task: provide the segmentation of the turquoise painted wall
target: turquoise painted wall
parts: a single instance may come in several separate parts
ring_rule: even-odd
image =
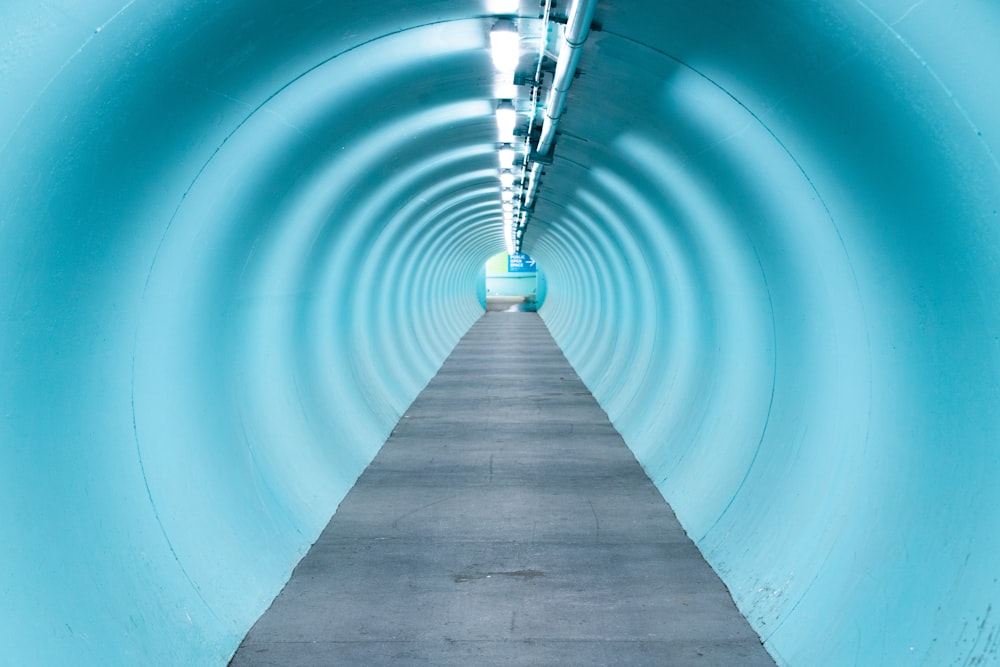
[[[94,0],[62,8],[14,0],[0,11],[0,226],[0,665],[224,666],[249,627],[266,608],[402,414],[469,326],[483,313],[475,293],[485,258],[503,247],[492,220],[462,202],[486,148],[437,149],[456,124],[491,111],[485,101],[445,100],[434,106],[417,100],[412,66],[386,54],[448,39],[458,53],[473,48],[461,29],[400,34],[358,49],[358,35],[331,34],[327,9],[283,5],[279,22],[271,3],[113,3]],[[403,10],[388,20],[402,27],[414,19]],[[383,109],[378,117],[357,115],[364,106]],[[385,107],[387,97],[410,102]]]
[[[0,531],[0,665],[224,665],[402,413],[483,308],[484,261],[504,249],[497,181],[495,105],[482,4],[440,0],[379,3],[133,1],[6,1],[0,5]],[[607,0],[586,45],[524,245],[544,268],[542,317],[781,665],[975,665],[998,661],[1000,479],[1000,268],[1000,7],[996,3]]]
[[[994,664],[998,661],[1000,517],[1000,319],[1000,168],[1000,80],[986,62],[1000,62],[1000,6],[990,3],[890,7],[895,3],[811,3],[733,10],[721,24],[698,3],[673,3],[668,24],[685,26],[669,35],[674,58],[609,34],[593,46],[593,63],[642,60],[642,67],[620,71],[620,89],[629,91],[629,117],[659,119],[637,128],[591,126],[587,141],[603,146],[597,167],[552,169],[547,186],[572,191],[573,207],[540,201],[524,245],[546,268],[548,295],[541,314],[565,352],[781,665],[921,665]],[[715,62],[702,49],[712,39],[728,39],[745,58]],[[771,39],[749,44],[747,26],[774,25]],[[817,68],[805,56],[830,60]]]

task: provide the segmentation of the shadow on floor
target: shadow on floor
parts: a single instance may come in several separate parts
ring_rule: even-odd
[[[535,312],[537,309],[537,304],[534,296],[487,296],[487,312]]]

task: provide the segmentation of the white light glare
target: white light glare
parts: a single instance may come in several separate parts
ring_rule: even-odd
[[[486,13],[494,15],[509,15],[518,13],[520,3],[519,0],[487,0],[486,5],[487,9]]]
[[[496,99],[511,99],[517,97],[519,93],[519,87],[513,83],[513,75],[498,73],[495,78],[493,86],[493,93],[492,97]]]
[[[504,144],[498,152],[500,167],[503,169],[508,169],[512,168],[515,157],[515,150],[508,144]]]
[[[496,114],[498,128],[501,141],[508,140],[512,140],[516,123],[516,111],[511,100],[504,100],[498,103]]]
[[[503,170],[500,175],[500,181],[503,188],[510,188],[513,186],[515,178],[513,172],[507,170]]]
[[[492,57],[494,64],[499,71],[507,73],[512,73],[516,70],[520,56],[520,44],[519,35],[512,20],[507,19],[500,19],[494,25],[490,33],[490,38]]]
[[[502,203],[502,207],[505,212],[509,211],[509,212],[513,213],[513,203],[509,201]]]
[[[501,200],[505,202],[512,201],[514,197],[514,193],[512,189],[506,188],[501,191]]]

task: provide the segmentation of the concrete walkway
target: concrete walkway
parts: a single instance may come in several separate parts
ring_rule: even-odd
[[[240,667],[346,665],[686,665],[740,667],[774,664],[712,570],[706,564],[587,389],[575,375],[536,313],[490,313],[473,327],[406,414],[271,607],[250,631],[231,663]]]

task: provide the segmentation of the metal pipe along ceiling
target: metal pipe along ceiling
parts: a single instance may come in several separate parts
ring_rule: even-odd
[[[569,88],[576,73],[583,45],[589,34],[598,0],[575,0],[569,12],[553,79],[546,103],[546,109],[541,132],[536,151],[543,156],[548,154],[554,139],[560,117],[565,109]]]
[[[504,248],[497,187],[493,79],[487,33],[496,16],[478,2],[312,3],[227,2],[90,0],[84,3],[7,0],[0,11],[0,532],[0,662],[7,664],[223,664],[277,592],[409,403],[482,310],[476,293],[485,259]],[[995,3],[603,0],[580,58],[556,152],[523,243],[545,271],[548,296],[540,314],[780,665],[980,664],[997,660],[1000,479],[1000,167],[1000,6]]]

